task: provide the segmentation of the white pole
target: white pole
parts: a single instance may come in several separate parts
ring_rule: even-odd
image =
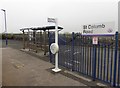
[[[6,43],[6,47],[8,45],[7,32],[7,28],[6,15],[6,10],[2,9],[1,9],[4,13],[5,26],[5,31]]]
[[[58,72],[62,70],[58,68],[58,51],[55,55],[55,68],[51,70],[55,71],[53,72]],[[55,25],[55,43],[58,44],[58,21],[56,17],[55,22],[56,20]]]
[[[55,43],[58,44],[58,27],[57,20],[56,18],[55,29]],[[58,69],[58,53],[55,54],[55,60],[56,58],[55,63],[55,68]]]

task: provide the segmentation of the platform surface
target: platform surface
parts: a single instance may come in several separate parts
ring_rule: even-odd
[[[3,72],[2,77],[2,81],[3,81],[2,85],[5,86],[86,86],[82,83],[67,77],[59,73],[55,74],[54,74],[47,70],[50,69],[55,66],[50,63],[43,60],[37,58],[26,53],[19,50],[8,47],[4,48],[2,48],[2,57],[3,61],[2,65],[3,67],[2,74]]]

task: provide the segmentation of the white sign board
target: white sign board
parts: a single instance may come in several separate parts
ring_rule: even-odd
[[[85,25],[81,26],[83,27],[82,34],[83,35],[114,35],[116,31],[115,28],[115,22],[107,22],[105,23],[90,24]]]
[[[56,23],[56,19],[54,18],[48,18],[48,22]]]
[[[93,37],[92,40],[93,45],[94,44],[98,44],[98,37]]]

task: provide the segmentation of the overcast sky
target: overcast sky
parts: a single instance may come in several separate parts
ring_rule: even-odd
[[[0,8],[3,9],[5,9],[7,13],[7,26],[8,32],[13,33],[18,33],[21,31],[18,29],[26,27],[40,27],[46,25],[48,25],[47,18],[50,17],[54,17],[58,18],[58,24],[64,28],[65,29],[61,32],[81,32],[82,30],[82,25],[87,24],[92,24],[96,23],[109,22],[114,21],[116,26],[115,28],[117,31],[118,17],[118,8],[117,10],[118,4],[118,0],[1,0],[0,4]],[[0,29],[2,33],[4,30],[4,16],[3,11],[0,11]],[[53,25],[52,23],[51,25]]]

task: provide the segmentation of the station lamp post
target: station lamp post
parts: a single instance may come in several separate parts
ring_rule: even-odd
[[[6,47],[8,45],[7,34],[7,29],[6,16],[6,10],[4,9],[0,9],[4,12],[4,16],[5,26],[5,31],[6,43]]]

